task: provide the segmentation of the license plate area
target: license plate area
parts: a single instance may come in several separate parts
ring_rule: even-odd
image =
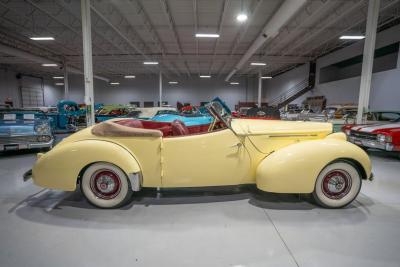
[[[4,145],[4,151],[12,151],[19,150],[19,145],[17,144],[10,144],[8,145]]]

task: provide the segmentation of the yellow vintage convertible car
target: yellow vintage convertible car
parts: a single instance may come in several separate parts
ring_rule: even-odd
[[[330,208],[338,208],[348,205],[357,197],[363,180],[371,177],[371,165],[368,155],[360,148],[346,141],[344,133],[332,133],[332,125],[328,123],[233,119],[219,102],[212,102],[206,106],[214,120],[210,125],[193,126],[188,127],[178,120],[171,123],[146,121],[125,118],[113,119],[85,129],[68,137],[45,154],[39,154],[30,175],[36,185],[48,188],[72,191],[79,185],[82,192],[89,202],[98,207],[105,208],[114,208],[126,204],[134,192],[146,187],[161,188],[194,187],[254,184],[262,191],[281,193],[311,193],[318,204]]]

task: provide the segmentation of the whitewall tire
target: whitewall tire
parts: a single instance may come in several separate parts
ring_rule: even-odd
[[[360,174],[354,165],[345,161],[338,161],[330,164],[321,171],[316,181],[315,188],[313,194],[315,201],[320,205],[327,208],[341,208],[351,203],[356,198],[360,191],[362,183],[362,180]]]
[[[81,183],[80,184],[82,192],[88,201],[96,207],[105,208],[116,208],[124,205],[131,197],[132,193],[131,186],[126,174],[119,168],[113,164],[100,162],[90,165],[85,171],[81,179]]]

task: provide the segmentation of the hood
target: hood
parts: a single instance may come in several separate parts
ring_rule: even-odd
[[[4,136],[17,135],[31,135],[35,134],[34,125],[35,127],[35,122],[33,121],[16,120],[14,121],[5,121],[1,120],[0,123],[0,135]]]
[[[394,131],[399,131],[400,129],[400,122],[396,122],[398,123],[383,124],[365,125],[358,125],[351,128],[353,130],[370,133],[374,134],[383,133],[388,133]]]
[[[333,128],[331,123],[308,122],[298,121],[261,120],[234,119],[231,124],[234,131],[239,135],[247,136],[251,142],[257,149],[259,151],[263,153],[268,154],[281,148],[297,142],[324,138],[331,133]]]
[[[237,119],[233,119],[232,122],[232,127],[235,132],[240,135],[305,135],[321,135],[319,134],[327,135],[332,133],[332,124],[330,123],[309,122],[299,121],[291,121],[269,120],[259,120]]]

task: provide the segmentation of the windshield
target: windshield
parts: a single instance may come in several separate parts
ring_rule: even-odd
[[[232,119],[229,110],[228,110],[218,101],[212,101],[206,105],[206,107],[209,111],[209,112],[214,119],[214,122],[222,122],[227,127],[231,128],[230,125]]]

